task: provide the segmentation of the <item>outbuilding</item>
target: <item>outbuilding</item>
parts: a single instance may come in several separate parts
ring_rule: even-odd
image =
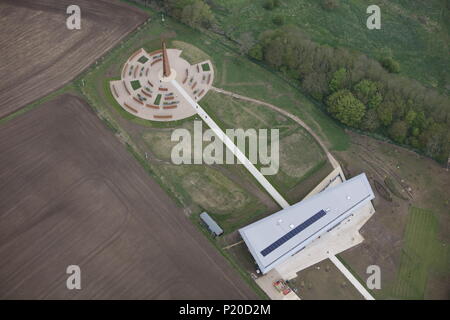
[[[214,236],[221,236],[219,235],[223,234],[223,229],[205,212],[204,212],[200,214],[200,218],[202,221]]]

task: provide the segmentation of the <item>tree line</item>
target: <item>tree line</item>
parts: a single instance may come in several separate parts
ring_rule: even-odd
[[[194,28],[210,28],[213,24],[215,20],[214,15],[209,5],[203,0],[131,0],[143,4],[148,5],[157,10],[161,10],[172,17],[177,19],[181,22]]]
[[[448,96],[441,95],[435,90],[427,88],[416,81],[393,74],[399,71],[392,61],[381,63],[364,55],[341,48],[335,48],[314,43],[297,26],[285,26],[274,30],[265,31],[260,35],[259,40],[248,52],[251,57],[264,62],[290,77],[299,81],[302,89],[315,99],[324,103],[329,114],[344,125],[388,137],[398,143],[411,146],[442,163],[446,162],[450,154],[450,102]]]

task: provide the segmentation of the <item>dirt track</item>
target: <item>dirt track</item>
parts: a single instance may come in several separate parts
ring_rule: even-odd
[[[329,151],[325,144],[313,130],[302,120],[298,117],[288,112],[281,108],[269,103],[256,99],[240,95],[233,92],[218,88],[212,86],[211,90],[230,96],[234,98],[243,100],[251,102],[268,107],[288,117],[294,121],[307,131],[317,142],[327,156],[328,159],[333,168],[336,168],[340,165]]]
[[[66,26],[66,7],[75,2],[68,0],[3,0],[0,4],[0,28],[2,36],[0,38],[0,77],[0,118],[43,96],[63,86],[116,44],[127,34],[147,19],[147,15],[141,11],[118,1],[98,0],[94,1],[84,0],[79,0],[75,3],[81,7],[81,30],[68,30]]]
[[[152,299],[213,299],[240,299],[257,297],[223,258],[157,184],[153,181],[82,100],[67,93],[5,124],[0,127],[0,256],[0,298],[34,298],[79,299],[83,298]],[[73,264],[81,266],[82,290],[66,290],[66,266]]]

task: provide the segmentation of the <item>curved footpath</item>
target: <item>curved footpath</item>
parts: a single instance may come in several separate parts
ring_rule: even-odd
[[[296,116],[290,113],[285,110],[274,105],[260,100],[244,96],[222,89],[214,87],[211,87],[211,90],[220,93],[230,96],[234,98],[242,100],[247,101],[266,106],[288,117],[297,123],[305,129],[317,142],[326,154],[329,161],[333,168],[336,168],[340,166],[338,162],[329,151],[325,144],[320,138],[306,123]]]

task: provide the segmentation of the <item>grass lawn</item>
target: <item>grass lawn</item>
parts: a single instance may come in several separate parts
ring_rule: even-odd
[[[166,181],[170,178],[172,185],[176,187],[178,192],[182,192],[201,209],[197,210],[194,214],[200,213],[200,211],[206,211],[211,215],[224,231],[225,234],[232,232],[238,228],[250,223],[258,217],[264,217],[265,207],[254,197],[227,177],[221,172],[210,167],[202,165],[166,165],[161,167]]]
[[[161,100],[161,94],[158,94],[155,99],[154,103],[155,105],[159,105]]]
[[[205,71],[210,71],[210,67],[208,63],[204,63],[206,64],[202,64],[202,70]]]
[[[265,129],[279,129],[279,151],[280,156],[278,162],[279,169],[276,175],[265,176],[286,198],[289,191],[305,179],[310,171],[315,171],[321,168],[326,162],[326,157],[322,150],[312,136],[290,119],[264,106],[235,99],[219,93],[213,92],[209,92],[201,102],[205,110],[214,118],[224,131],[230,128],[241,128],[245,130],[252,128],[256,130]],[[249,148],[245,148],[248,150],[242,150],[248,157],[249,153]],[[256,164],[257,168],[261,168],[261,164]],[[270,142],[270,133],[267,134]]]
[[[171,136],[174,129],[153,129],[143,131],[142,140],[144,141],[148,151],[161,162],[161,165],[153,164],[164,177],[165,182],[171,186],[177,194],[181,195],[184,203],[194,203],[198,209],[197,211],[206,210],[210,215],[214,217],[226,233],[232,232],[254,220],[258,217],[263,217],[267,209],[254,196],[228,177],[225,170],[232,171],[236,169],[225,165],[216,165],[212,166],[188,164],[174,165],[171,161],[171,156],[172,148],[178,143],[177,141],[171,142]],[[179,127],[188,130],[193,137],[193,122],[188,122]],[[223,167],[219,171],[217,167]],[[205,142],[204,147],[209,143]]]
[[[401,257],[400,265],[396,279],[391,289],[390,295],[395,298],[400,299],[424,299],[428,281],[431,274],[440,274],[447,273],[450,268],[450,254],[448,245],[441,242],[437,237],[438,231],[438,220],[433,211],[411,207],[409,217],[404,236],[404,244]]]
[[[138,62],[142,63],[140,64],[145,64],[148,60],[148,58],[144,56],[141,56],[138,60]]]
[[[133,90],[137,90],[137,89],[141,88],[141,85],[139,80],[134,80],[130,82],[131,86]]]
[[[176,40],[172,40],[171,42],[171,46],[178,49],[182,50],[181,57],[186,60],[190,62],[192,64],[196,64],[206,60],[210,59],[210,56],[209,56],[204,52],[198,48],[193,45],[183,41]]]
[[[271,11],[262,8],[263,1],[245,0],[211,0],[213,10],[220,25],[228,36],[235,40],[239,38],[243,33],[250,32],[256,38],[259,33],[277,27],[271,22],[273,17],[280,15],[284,17],[286,24],[294,24],[298,26],[316,42],[333,46],[345,47],[362,52],[374,58],[378,58],[384,55],[389,55],[401,63],[401,73],[418,80],[428,86],[435,87],[449,94],[449,67],[450,63],[449,48],[449,12],[445,1],[437,0],[417,1],[405,0],[381,0],[375,3],[368,0],[358,0],[338,1],[339,7],[332,10],[324,10],[321,5],[321,1],[313,0],[282,0],[279,7]],[[366,10],[368,6],[377,3],[381,10],[381,30],[369,30],[366,26],[367,17]]]

